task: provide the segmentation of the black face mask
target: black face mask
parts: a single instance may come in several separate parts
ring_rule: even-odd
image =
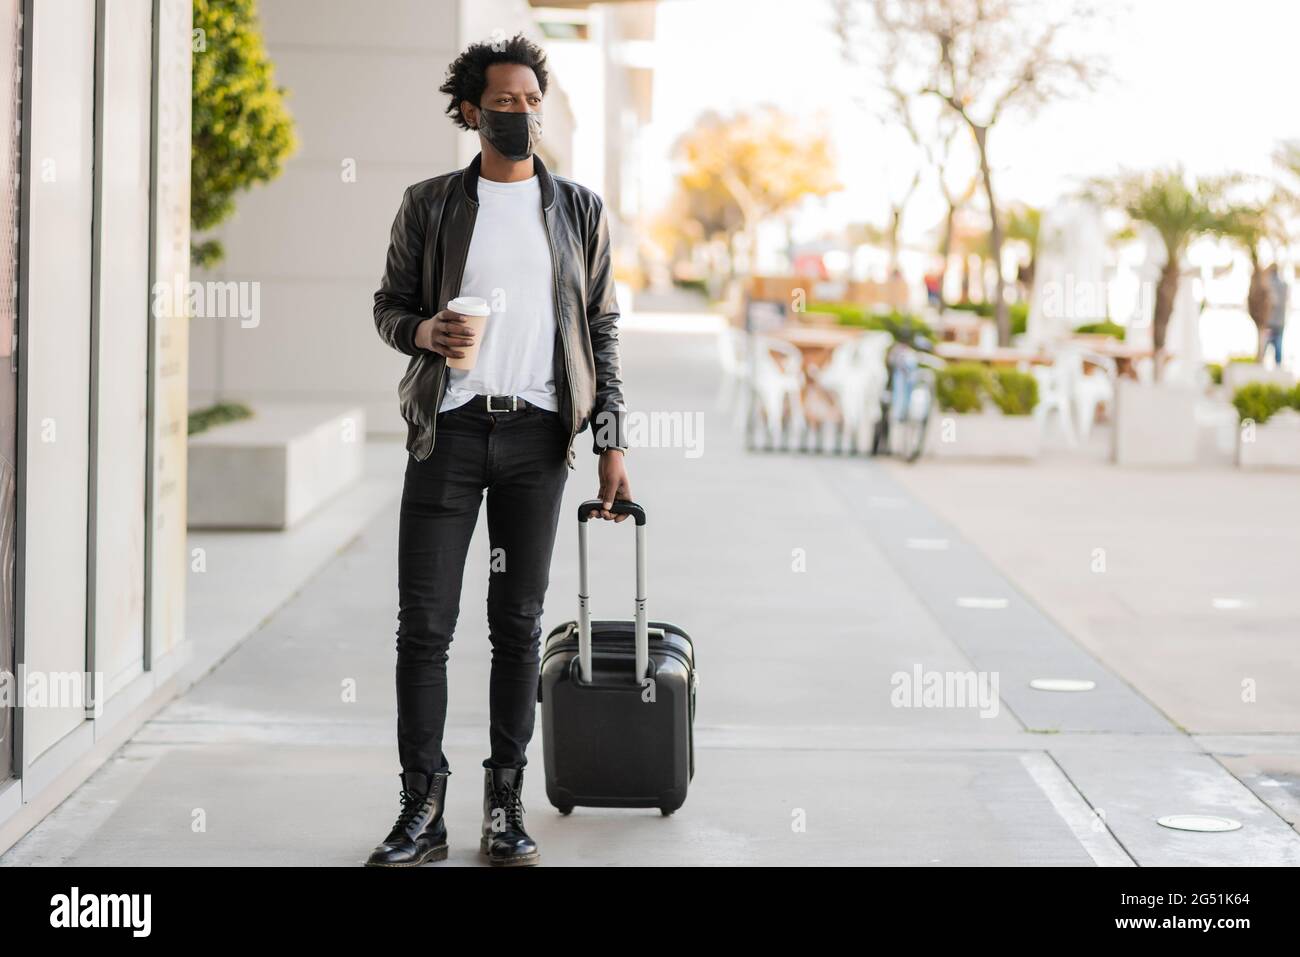
[[[506,158],[516,162],[524,160],[532,155],[541,139],[542,113],[526,113],[507,111],[499,111],[480,108],[478,130],[484,139]]]

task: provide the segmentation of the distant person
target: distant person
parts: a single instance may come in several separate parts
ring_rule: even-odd
[[[924,276],[924,281],[928,304],[937,309],[942,307],[941,276],[936,273],[929,273]]]
[[[1275,364],[1280,367],[1282,363],[1282,342],[1286,318],[1288,293],[1287,283],[1282,279],[1276,263],[1269,265],[1267,272],[1267,277],[1272,293],[1271,311],[1269,317],[1264,348],[1264,355],[1268,354],[1269,348],[1273,349]]]
[[[398,547],[397,746],[401,769],[401,811],[390,833],[366,861],[369,866],[405,867],[447,858],[448,838],[443,818],[450,767],[442,748],[447,707],[447,653],[456,626],[466,557],[485,493],[491,554],[487,606],[491,659],[489,702],[490,757],[486,758],[480,850],[492,865],[532,865],[539,861],[538,847],[525,828],[521,797],[526,751],[534,731],[542,614],[564,485],[573,466],[575,436],[591,425],[602,507],[591,515],[622,521],[609,510],[615,499],[630,499],[616,301],[607,221],[600,198],[593,191],[550,172],[537,154],[548,75],[543,51],[521,35],[507,41],[472,44],[453,61],[441,90],[451,122],[476,133],[481,152],[463,169],[426,179],[406,189],[394,222],[381,285],[374,298],[374,319],[381,339],[412,359],[399,385],[400,407],[409,430]],[[477,355],[470,369],[449,367],[449,360],[465,359],[477,343]],[[480,321],[490,307],[480,338],[464,316]]]

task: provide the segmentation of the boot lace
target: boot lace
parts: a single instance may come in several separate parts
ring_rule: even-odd
[[[405,830],[421,813],[429,796],[417,794],[401,789],[399,797],[401,804],[401,809],[395,825],[395,829]]]
[[[504,782],[494,789],[495,805],[503,810],[506,824],[513,828],[522,829],[523,825],[523,815],[525,810],[522,800],[521,791],[512,785]]]

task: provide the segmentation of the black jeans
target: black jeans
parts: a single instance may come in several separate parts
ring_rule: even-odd
[[[564,485],[570,472],[564,455],[569,435],[560,414],[533,407],[488,414],[477,401],[438,415],[434,449],[424,462],[408,457],[400,515],[399,552],[399,604],[396,677],[399,757],[403,771],[427,773],[448,768],[442,746],[447,706],[446,660],[457,620],[467,552],[485,491],[491,552],[487,614],[492,653],[489,694],[491,755],[484,767],[523,767],[534,727],[542,614]]]

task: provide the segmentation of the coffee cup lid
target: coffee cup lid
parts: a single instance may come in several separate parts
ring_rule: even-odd
[[[478,297],[456,297],[448,303],[448,309],[461,315],[479,317],[488,317],[491,311],[485,299]]]

